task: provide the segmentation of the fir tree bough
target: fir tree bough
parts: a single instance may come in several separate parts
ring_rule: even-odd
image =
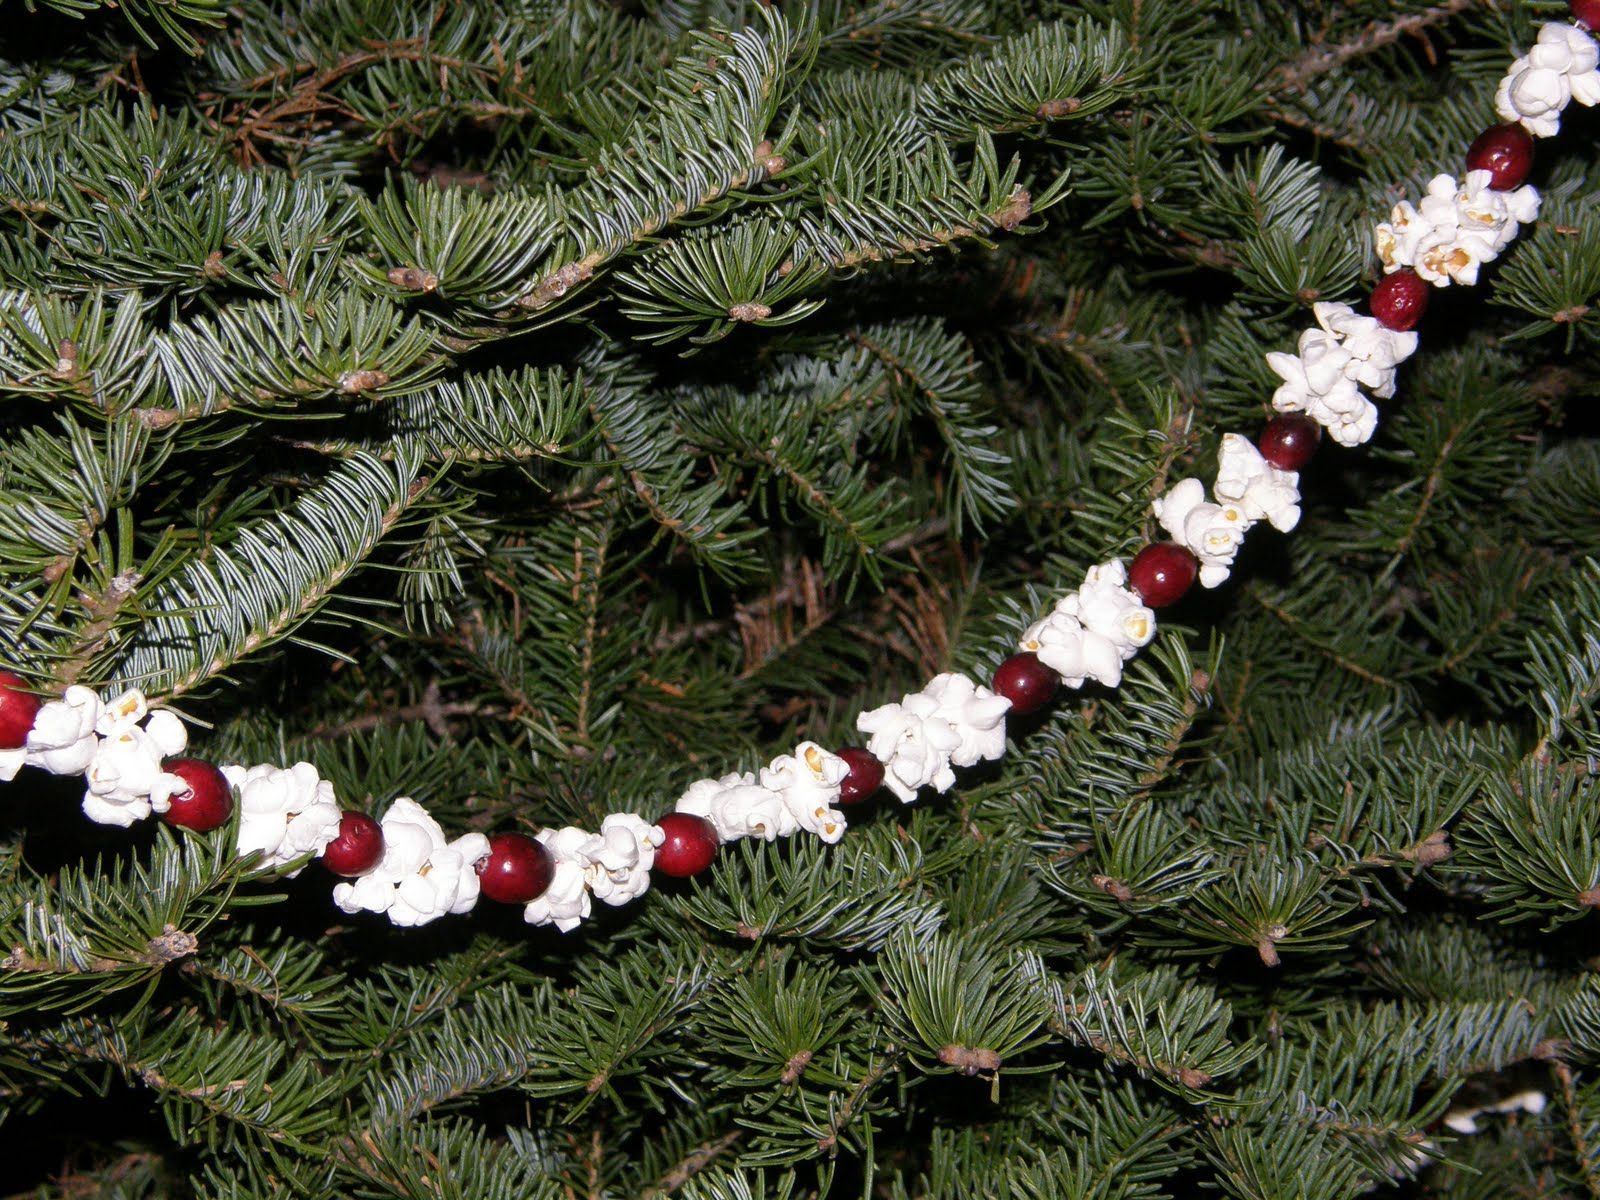
[[[1290,346],[1317,299],[1357,301],[1374,280],[1369,229],[1491,122],[1493,87],[1555,3],[886,0],[863,3],[325,0],[24,0],[0,33],[0,664],[44,686],[141,687],[188,718],[197,751],[219,762],[311,761],[355,809],[413,795],[453,830],[593,825],[608,811],[664,812],[693,779],[756,766],[802,739],[851,744],[854,715],[949,669],[985,674],[1081,571],[1150,537],[1149,500],[1212,459],[1221,432],[1256,430],[1275,382],[1261,354]],[[1574,107],[1534,170],[1545,207],[1480,288],[1440,291],[1375,441],[1356,453],[1327,447],[1305,477],[1306,515],[1291,540],[1258,531],[1228,586],[1186,600],[1114,693],[1091,687],[1012,727],[1014,751],[937,800],[853,810],[846,841],[730,845],[709,873],[559,935],[490,908],[411,931],[337,914],[321,867],[274,879],[231,856],[231,832],[109,831],[83,820],[71,782],[28,771],[0,790],[0,1123],[7,1195],[719,1199],[1238,1196],[1600,1196],[1600,459],[1591,409],[1600,358],[1597,115]],[[1457,1135],[1442,1119],[1532,1089],[1548,1101]]]

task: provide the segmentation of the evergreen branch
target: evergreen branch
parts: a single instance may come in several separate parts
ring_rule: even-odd
[[[1330,46],[1314,45],[1292,63],[1286,64],[1260,85],[1260,90],[1269,96],[1288,91],[1302,91],[1312,79],[1339,69],[1351,60],[1391,45],[1404,37],[1420,35],[1423,31],[1483,4],[1485,0],[1444,0],[1444,2],[1388,21],[1372,21],[1356,36]]]
[[[1592,1200],[1600,1200],[1600,1149],[1591,1145],[1585,1131],[1573,1073],[1569,1065],[1558,1058],[1550,1063],[1550,1069],[1560,1087],[1560,1101],[1567,1118],[1567,1128],[1573,1155],[1581,1171],[1585,1188]]]
[[[1253,580],[1242,591],[1259,606],[1323,656],[1343,670],[1371,684],[1393,691],[1401,689],[1398,682],[1366,667],[1334,649],[1319,638],[1312,636],[1294,615],[1281,606],[1268,599],[1259,583]]]
[[[817,1151],[831,1156],[837,1153],[840,1138],[859,1108],[865,1103],[872,1090],[899,1069],[903,1053],[901,1049],[891,1044],[881,1048],[878,1058],[855,1084],[843,1101],[834,1104],[830,1097],[830,1110],[826,1131],[816,1142]]]
[[[674,1193],[696,1174],[703,1170],[734,1145],[745,1133],[740,1129],[733,1129],[712,1140],[697,1146],[669,1171],[640,1193],[640,1200],[653,1200]]]
[[[168,924],[161,934],[147,941],[143,951],[132,958],[92,956],[85,959],[67,960],[30,954],[20,946],[14,947],[0,962],[0,971],[14,971],[28,973],[72,974],[116,972],[132,968],[149,967],[159,969],[196,953],[199,945],[197,937]]]
[[[152,615],[119,647],[118,678],[138,682],[154,700],[175,697],[224,672],[249,654],[286,636],[325,606],[343,581],[364,562],[423,495],[431,481],[417,477],[417,457],[410,455],[390,468],[370,458],[353,459],[271,521],[243,529],[225,546],[192,559],[144,602]]]

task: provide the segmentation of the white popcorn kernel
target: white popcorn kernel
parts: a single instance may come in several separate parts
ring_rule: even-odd
[[[770,841],[793,834],[801,825],[779,794],[761,786],[753,772],[734,773],[716,779],[701,780],[690,786],[677,803],[676,810],[705,818],[712,823],[720,840],[724,842],[743,837],[758,837]]]
[[[1155,637],[1156,627],[1154,613],[1126,583],[1126,569],[1119,559],[1090,568],[1082,585],[1059,602],[1054,611],[1024,632],[1019,648],[1035,653],[1044,664],[1057,672],[1068,687],[1081,687],[1088,678],[1113,688],[1121,683],[1122,664]]]
[[[1011,706],[1011,701],[957,672],[937,675],[922,691],[936,702],[936,715],[945,720],[960,737],[960,742],[950,753],[950,764],[960,767],[972,766],[981,761],[999,759],[1005,752],[1005,716]]]
[[[1042,663],[1058,673],[1067,687],[1079,688],[1089,679],[1114,687],[1120,684],[1123,658],[1110,640],[1087,630],[1073,617],[1054,611],[1027,629],[1019,645],[1023,649],[1035,653]]]
[[[166,812],[171,795],[188,787],[180,777],[162,772],[162,759],[179,753],[187,746],[187,732],[181,721],[168,711],[151,714],[144,728],[130,722],[144,715],[145,705],[141,695],[135,708],[127,706],[107,726],[119,731],[99,740],[92,759],[85,772],[87,788],[82,803],[83,812],[93,821],[125,828],[154,812]]]
[[[807,741],[799,744],[793,754],[777,757],[760,774],[761,785],[778,796],[800,827],[816,835],[826,843],[833,844],[843,837],[847,824],[843,813],[835,806],[840,796],[841,785],[850,768],[842,758],[825,750],[814,742]]]
[[[84,771],[93,759],[98,742],[95,730],[102,708],[98,695],[87,687],[75,685],[67,688],[62,698],[42,704],[26,740],[26,763],[56,774],[76,774]]]
[[[535,836],[551,853],[556,865],[550,886],[525,906],[524,919],[530,926],[552,924],[563,933],[573,930],[592,913],[591,895],[586,883],[586,871],[591,862],[589,851],[592,835],[575,827],[542,830]]]
[[[1236,553],[1251,522],[1239,506],[1231,503],[1220,505],[1205,501],[1203,484],[1196,478],[1181,480],[1152,505],[1156,518],[1174,540],[1193,552],[1200,564],[1199,577],[1201,584],[1208,588],[1217,587],[1227,579]]]
[[[413,799],[400,797],[393,802],[380,821],[384,837],[384,853],[378,864],[363,876],[334,885],[333,900],[345,913],[368,911],[385,914],[396,926],[413,927],[426,924],[444,915],[468,912],[475,904],[480,891],[476,864],[489,854],[488,838],[475,832],[447,842],[441,826]]]
[[[1380,224],[1374,233],[1378,251],[1387,272],[1410,265],[1422,279],[1439,286],[1476,284],[1480,267],[1493,260],[1517,236],[1520,226],[1537,218],[1540,200],[1537,190],[1529,186],[1501,192],[1489,186],[1493,175],[1486,171],[1471,171],[1459,185],[1453,175],[1439,174],[1430,181],[1425,197],[1415,210],[1406,201],[1396,206],[1390,223]]]
[[[305,854],[318,854],[339,834],[340,814],[331,783],[321,779],[312,764],[301,762],[285,769],[265,763],[247,768],[240,765],[223,765],[220,770],[239,794],[239,823],[236,850],[242,856],[260,851],[263,856],[262,867],[280,867]]]
[[[1561,114],[1571,99],[1590,107],[1600,101],[1600,53],[1594,40],[1583,29],[1553,21],[1544,25],[1528,54],[1515,60],[1496,90],[1495,105],[1497,113],[1507,122],[1520,122],[1533,136],[1548,137],[1559,133]]]
[[[938,711],[938,701],[920,693],[910,693],[899,702],[887,704],[857,715],[857,729],[870,735],[866,749],[884,764],[886,786],[904,803],[912,802],[922,786],[932,785],[939,793],[948,790],[955,782],[950,756],[962,745],[962,735]]]
[[[1241,434],[1224,434],[1219,450],[1219,469],[1212,491],[1219,503],[1236,505],[1249,521],[1266,520],[1283,533],[1295,529],[1301,515],[1297,472],[1281,470],[1267,461],[1252,442]]]
[[[644,894],[649,888],[655,851],[665,840],[661,828],[632,813],[614,813],[605,817],[599,831],[584,850],[590,864],[585,868],[585,881],[592,894],[603,902],[615,906],[624,904]]]
[[[1380,398],[1389,398],[1394,394],[1396,367],[1416,351],[1419,339],[1415,332],[1389,330],[1374,317],[1360,314],[1346,304],[1319,302],[1313,306],[1313,313],[1322,329],[1340,337],[1341,348],[1350,356],[1344,367],[1344,375]]]

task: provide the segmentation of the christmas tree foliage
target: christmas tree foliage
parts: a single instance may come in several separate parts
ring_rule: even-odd
[[[1360,303],[1378,277],[1371,229],[1493,123],[1495,84],[1557,4],[1398,0],[894,0],[756,5],[727,0],[35,0],[11,3],[0,36],[0,660],[43,692],[136,687],[189,722],[192,752],[219,763],[311,762],[354,810],[415,797],[455,836],[663,815],[694,780],[758,767],[800,740],[859,745],[854,716],[955,669],[983,680],[1085,569],[1160,537],[1149,503],[1183,474],[1209,474],[1222,432],[1259,430],[1278,382],[1262,354],[1292,350],[1318,299]],[[1600,354],[1600,121],[1575,104],[1533,167],[1543,209],[1476,287],[1439,287],[1374,441],[1354,451],[1326,443],[1302,479],[1306,513],[1292,537],[1255,531],[1225,586],[1188,595],[1115,691],[1092,684],[1009,726],[1011,750],[942,794],[851,808],[849,836],[730,842],[709,869],[561,933],[491,904],[411,930],[333,908],[320,863],[288,878],[234,855],[233,830],[111,829],[83,818],[82,779],[25,769],[0,796],[0,1193],[48,1196],[603,1198],[1339,1197],[1369,1194],[1600,1196],[1600,444],[1590,412]]]

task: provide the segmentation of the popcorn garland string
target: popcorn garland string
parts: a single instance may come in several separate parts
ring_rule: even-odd
[[[237,805],[236,852],[294,876],[315,856],[337,876],[333,900],[345,913],[378,912],[400,927],[470,911],[481,897],[524,906],[525,921],[569,932],[591,915],[593,900],[620,906],[647,892],[652,872],[683,878],[707,869],[721,844],[749,836],[772,841],[805,830],[831,845],[848,826],[842,809],[885,787],[906,804],[927,786],[942,794],[955,784],[955,769],[1000,758],[1006,747],[1006,715],[1030,713],[1046,705],[1059,686],[1120,685],[1124,663],[1156,636],[1155,610],[1177,602],[1193,584],[1214,589],[1226,580],[1246,532],[1262,520],[1287,534],[1300,519],[1299,471],[1310,461],[1323,431],[1344,447],[1363,444],[1376,432],[1378,401],[1393,397],[1397,367],[1418,348],[1415,331],[1433,287],[1470,284],[1538,214],[1540,195],[1526,184],[1535,138],[1555,136],[1568,103],[1600,104],[1600,48],[1588,31],[1600,26],[1600,0],[1570,0],[1573,23],[1546,23],[1528,53],[1515,60],[1495,93],[1498,124],[1471,143],[1465,176],[1437,175],[1418,204],[1401,200],[1373,234],[1383,271],[1366,316],[1341,303],[1318,303],[1294,353],[1268,352],[1266,364],[1283,381],[1271,398],[1277,413],[1254,443],[1240,433],[1223,434],[1210,500],[1200,479],[1181,479],[1152,503],[1152,514],[1171,540],[1089,569],[1082,584],[1027,630],[988,688],[959,673],[940,674],[921,690],[857,716],[867,746],[829,751],[809,740],[760,770],[698,781],[655,823],[633,813],[610,813],[597,834],[575,827],[450,838],[420,804],[401,796],[380,819],[339,808],[333,787],[309,763],[216,766],[184,754],[188,732],[173,712],[155,710],[136,689],[105,702],[90,687],[70,686],[59,699],[41,700],[20,676],[0,670],[0,781],[11,781],[24,766],[85,777],[84,814],[98,823],[127,827],[156,813],[173,825],[204,832],[226,825]]]

